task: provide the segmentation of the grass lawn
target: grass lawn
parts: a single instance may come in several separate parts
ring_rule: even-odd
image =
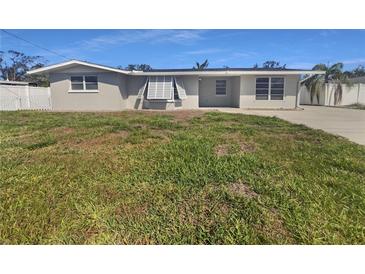
[[[186,112],[55,113],[39,112],[0,112],[0,243],[7,244],[257,244],[365,244],[365,148],[339,137],[274,118],[198,111]]]

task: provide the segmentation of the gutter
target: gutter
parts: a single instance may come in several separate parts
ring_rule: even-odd
[[[133,71],[128,75],[137,76],[152,76],[175,75],[186,75],[207,76],[229,76],[252,75],[291,75],[310,74],[311,76],[319,74],[323,74],[326,72],[320,71],[254,71],[256,70],[248,71],[231,71],[226,71],[182,71],[184,72],[174,71],[152,72],[144,71]]]

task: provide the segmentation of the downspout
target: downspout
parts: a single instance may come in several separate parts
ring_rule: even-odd
[[[357,104],[359,104],[359,99],[360,89],[360,85],[362,84],[358,83],[358,87],[357,100]]]
[[[297,85],[296,99],[296,103],[295,107],[296,109],[300,107],[300,88],[301,82],[302,81],[298,80]]]

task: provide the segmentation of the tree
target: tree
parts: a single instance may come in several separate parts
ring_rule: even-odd
[[[125,69],[131,71],[133,70],[148,71],[152,70],[152,67],[150,65],[146,64],[129,64],[128,66],[123,69]],[[124,68],[120,66],[118,68],[122,69]]]
[[[262,65],[261,67],[256,63],[257,64],[254,64],[253,68],[255,69],[260,68],[278,69],[284,69],[286,68],[286,64],[282,65],[280,65],[280,62],[274,61],[265,61]]]
[[[310,93],[311,103],[313,103],[314,96],[316,96],[318,103],[319,101],[320,92],[325,88],[325,84],[329,83],[334,84],[334,101],[335,105],[341,102],[343,90],[342,89],[342,84],[350,84],[348,79],[348,75],[343,72],[343,63],[336,63],[330,66],[323,64],[318,64],[313,67],[313,70],[318,70],[325,71],[325,74],[319,74],[309,77],[308,76],[304,82]]]
[[[363,65],[359,65],[359,66],[351,71],[351,76],[349,77],[358,77],[365,76],[365,67]]]
[[[208,59],[207,59],[202,63],[201,64],[198,62],[196,62],[196,64],[193,68],[193,69],[198,70],[203,70],[207,68],[209,64],[208,61]]]
[[[39,68],[44,66],[43,58],[40,56],[29,56],[24,54],[24,53],[12,50],[6,52],[0,52],[0,78],[4,80],[19,81],[27,81],[35,83],[41,86],[48,86],[49,82],[45,76],[41,75],[34,76],[26,75],[27,71],[34,69]]]
[[[264,62],[262,66],[263,68],[278,69],[284,69],[286,68],[286,64],[282,65],[280,65],[280,62],[274,61],[268,61]]]

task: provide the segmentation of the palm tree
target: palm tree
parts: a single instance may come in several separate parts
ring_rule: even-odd
[[[312,77],[308,77],[304,82],[310,93],[311,103],[313,103],[313,99],[315,95],[318,103],[319,101],[320,92],[325,88],[325,84],[329,83],[333,84],[334,92],[334,101],[335,105],[340,103],[342,99],[342,84],[350,84],[347,74],[343,72],[343,63],[336,63],[331,66],[323,64],[318,64],[313,67],[313,70],[318,70],[325,71],[325,74],[317,75],[313,75]]]
[[[201,64],[198,62],[196,62],[196,64],[193,68],[193,69],[198,70],[203,70],[207,68],[209,64],[207,59],[202,63]]]

